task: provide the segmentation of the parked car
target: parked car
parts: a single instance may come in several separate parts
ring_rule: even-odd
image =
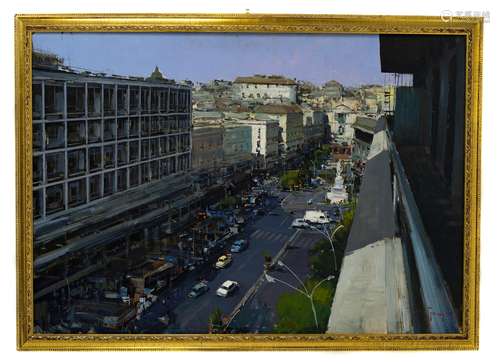
[[[303,219],[299,218],[296,218],[292,223],[292,227],[295,228],[306,228],[310,227],[308,223]]]
[[[217,296],[223,297],[227,297],[231,295],[239,288],[239,284],[235,281],[227,280],[218,288],[216,292]]]
[[[248,247],[248,241],[243,239],[242,239],[234,242],[230,249],[232,253],[236,253],[241,252],[247,249]]]
[[[219,257],[218,261],[216,263],[215,267],[218,269],[222,269],[228,266],[232,263],[232,259],[231,255],[227,254],[228,255],[223,255]]]
[[[209,286],[204,282],[200,282],[195,285],[192,288],[188,295],[189,298],[196,298],[202,295],[209,290]]]
[[[310,198],[307,202],[308,205],[311,205],[313,202],[312,198],[311,200]]]

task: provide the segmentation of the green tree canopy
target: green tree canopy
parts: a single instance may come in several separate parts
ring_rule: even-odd
[[[326,331],[328,320],[330,315],[331,303],[333,299],[333,290],[332,286],[329,282],[325,282],[315,290],[313,298],[318,318],[319,328],[316,328],[314,317],[311,306],[311,302],[308,297],[298,292],[285,293],[278,298],[277,308],[278,321],[275,330],[280,333],[317,333]],[[319,282],[315,280],[307,280],[306,285],[309,292]]]

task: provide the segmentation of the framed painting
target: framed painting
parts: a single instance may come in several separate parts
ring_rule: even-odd
[[[478,318],[481,74],[482,17],[341,16],[337,15],[116,14],[36,15],[16,16],[17,317],[19,350],[367,350],[478,349]]]

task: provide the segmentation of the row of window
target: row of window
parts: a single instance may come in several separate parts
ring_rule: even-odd
[[[88,84],[86,96],[84,83],[78,83],[66,82],[66,104],[64,98],[64,81],[45,81],[45,83],[33,82],[33,95],[32,102],[33,120],[44,118],[50,120],[63,118],[66,112],[67,118],[93,117],[147,113],[186,112],[190,111],[191,91],[158,87],[147,87],[120,85],[96,84]]]
[[[45,213],[48,215],[65,209],[67,204],[68,209],[80,205],[132,188],[139,185],[151,182],[178,172],[188,170],[190,161],[189,155],[184,155],[177,157],[172,157],[123,168],[116,170],[86,177],[80,179],[54,185],[41,189],[34,190],[33,195],[34,217],[37,218],[43,215],[43,207],[45,204]],[[66,196],[65,189],[67,189],[67,198]]]
[[[293,86],[290,85],[280,85],[282,86],[274,84],[273,83],[272,87],[279,88],[289,88]],[[259,87],[256,83],[254,86],[255,90],[256,89]],[[250,84],[246,84],[246,88],[250,88]],[[270,84],[266,84],[266,87],[269,88],[270,88]]]
[[[66,159],[66,152],[62,152],[45,153],[45,177],[43,174],[44,169],[43,166],[44,160],[42,155],[33,156],[33,181],[34,185],[42,183],[50,183],[55,181],[64,179],[66,175],[70,178],[91,173],[105,169],[110,169],[129,164],[137,163],[140,160],[144,161],[178,153],[188,152],[190,149],[190,141],[189,134],[177,136],[164,136],[157,138],[153,138],[86,148],[76,149],[67,152],[67,162]]]
[[[122,118],[102,120],[83,120],[62,122],[40,123],[33,124],[33,148],[35,151],[55,149],[65,147],[66,142],[68,147],[125,139],[177,133],[189,131],[191,126],[190,117],[140,117]]]

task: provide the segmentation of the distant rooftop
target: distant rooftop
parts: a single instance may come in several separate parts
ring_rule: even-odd
[[[162,81],[166,81],[165,77],[164,77],[162,72],[159,69],[157,65],[154,70],[151,74],[147,79],[149,81],[156,81],[160,82]]]
[[[274,104],[269,104],[265,105],[260,105],[255,108],[255,112],[257,113],[278,114],[297,113],[301,113],[303,112],[301,108],[297,105]]]
[[[337,81],[333,80],[329,80],[331,81],[327,81],[324,85],[324,87],[331,87],[336,86],[341,88],[343,87],[342,84]]]
[[[243,77],[237,77],[234,82],[235,83],[263,84],[287,85],[296,85],[297,83],[296,81],[284,77],[279,75],[263,75],[257,74],[253,76]]]
[[[356,120],[352,126],[353,127],[372,134],[375,133],[378,125],[378,121],[375,119],[367,117],[359,116],[356,119]]]
[[[219,120],[224,118],[224,114],[222,112],[218,111],[194,111],[193,114],[193,119],[195,120],[212,119]]]

